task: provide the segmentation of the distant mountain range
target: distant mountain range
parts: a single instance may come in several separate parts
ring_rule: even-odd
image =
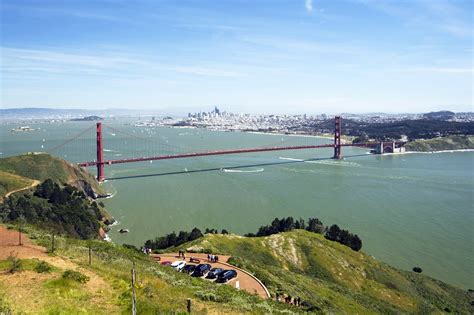
[[[146,115],[149,113],[139,110],[117,109],[94,110],[74,109],[62,109],[40,108],[9,108],[7,109],[0,109],[0,119],[64,119],[81,118],[89,116],[111,117],[116,116],[121,116]]]

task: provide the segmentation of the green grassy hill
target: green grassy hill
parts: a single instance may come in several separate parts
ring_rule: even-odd
[[[233,263],[252,272],[266,285],[273,295],[278,292],[298,297],[314,306],[314,309],[326,312],[363,314],[370,313],[432,313],[454,311],[471,315],[474,310],[467,292],[423,275],[399,270],[378,261],[362,252],[356,252],[338,243],[327,240],[321,235],[303,230],[294,231],[272,235],[267,237],[256,237],[252,238],[233,235],[207,234],[202,238],[183,245],[178,248],[199,251],[210,251],[217,253],[233,255]]]
[[[34,180],[29,178],[2,171],[0,171],[0,202],[2,201],[5,195],[9,193],[23,188],[28,187],[34,183]]]
[[[412,142],[407,143],[405,147],[407,151],[428,152],[446,150],[472,149],[474,149],[474,136],[449,136],[447,137],[437,138],[426,140],[416,140]]]
[[[83,190],[89,195],[93,195],[91,189],[98,194],[103,194],[104,192],[92,175],[88,172],[66,161],[44,153],[36,154],[30,153],[32,154],[27,154],[9,157],[0,159],[0,171],[2,171],[21,176],[42,181],[50,178],[59,183],[67,183]]]
[[[54,255],[28,251],[27,256],[22,258],[23,268],[12,276],[5,272],[11,267],[11,261],[0,259],[0,309],[11,310],[15,313],[74,313],[95,314],[130,313],[131,305],[130,270],[134,260],[137,271],[137,309],[140,314],[185,313],[187,298],[193,299],[193,314],[297,314],[302,313],[333,314],[425,314],[448,313],[473,314],[468,293],[422,275],[400,271],[380,262],[361,252],[355,252],[345,246],[326,240],[320,235],[301,230],[296,230],[267,237],[251,238],[232,235],[209,235],[181,246],[195,251],[210,250],[234,255],[232,261],[253,272],[267,285],[273,296],[277,291],[297,297],[308,303],[303,308],[260,298],[226,285],[220,285],[201,279],[193,278],[162,266],[132,249],[100,241],[83,241],[57,236]],[[29,226],[27,233],[32,240],[48,249],[51,245],[51,236]],[[65,279],[63,273],[68,270],[76,270],[89,277],[89,281],[84,284]],[[44,274],[37,274],[36,267],[42,260],[52,265],[51,272]],[[88,245],[92,247],[92,265],[88,264]],[[28,300],[17,298],[28,290]]]
[[[194,278],[152,261],[149,257],[134,250],[110,243],[99,241],[84,241],[56,236],[55,241],[56,250],[52,253],[47,254],[40,251],[34,251],[29,247],[21,247],[26,251],[20,254],[22,267],[14,274],[7,273],[13,264],[7,259],[0,259],[0,313],[11,314],[130,314],[132,292],[130,284],[132,260],[135,264],[137,275],[136,289],[138,314],[186,314],[187,298],[192,299],[192,314],[295,314],[301,311],[297,307],[262,299],[257,296],[236,289],[228,285],[219,285],[203,279]],[[50,235],[32,227],[25,227],[27,235],[38,244],[50,249],[51,243]],[[75,270],[89,277],[89,281],[83,283],[63,278],[66,270]],[[46,262],[53,267],[49,272],[39,273],[36,269],[40,262]],[[92,247],[92,264],[88,263],[88,246]],[[13,249],[9,247],[4,250],[6,255]],[[0,246],[0,257],[2,257],[2,246]]]

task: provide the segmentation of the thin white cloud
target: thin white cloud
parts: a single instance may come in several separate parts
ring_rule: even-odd
[[[305,5],[307,12],[311,13],[313,10],[313,1],[311,0],[305,0]]]

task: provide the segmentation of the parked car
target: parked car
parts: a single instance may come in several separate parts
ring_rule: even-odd
[[[169,266],[173,263],[170,261],[162,261],[160,264],[164,266]]]
[[[227,282],[232,279],[236,277],[237,276],[237,272],[234,270],[225,270],[225,271],[221,273],[218,277],[216,281],[218,283],[223,283]]]
[[[171,266],[172,267],[179,271],[180,271],[186,266],[186,262],[184,261],[176,261],[172,263]]]
[[[194,270],[194,271],[191,275],[191,276],[196,277],[200,277],[204,276],[208,273],[211,268],[211,265],[209,264],[198,264]]]
[[[196,267],[196,265],[194,264],[188,264],[183,267],[182,272],[188,273],[189,274],[193,273]]]
[[[206,278],[210,279],[214,279],[218,277],[223,271],[224,273],[224,269],[220,268],[212,268],[207,275]]]

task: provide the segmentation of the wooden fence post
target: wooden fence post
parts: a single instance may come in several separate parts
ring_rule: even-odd
[[[52,240],[51,251],[53,254],[55,250],[55,235],[53,232],[52,236]]]
[[[132,263],[132,268],[131,272],[132,276],[131,282],[132,290],[132,315],[136,315],[137,310],[136,307],[136,303],[135,286],[135,262]]]
[[[91,244],[89,243],[88,253],[89,259],[89,266],[91,266]]]
[[[22,236],[21,227],[21,223],[19,226],[19,245],[22,245]]]
[[[187,309],[188,313],[191,313],[191,300],[189,297],[187,300]]]

